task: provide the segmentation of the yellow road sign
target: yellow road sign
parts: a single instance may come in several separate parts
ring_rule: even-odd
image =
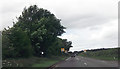
[[[83,51],[86,52],[86,50]]]
[[[61,48],[61,51],[64,52],[66,50],[63,48]]]

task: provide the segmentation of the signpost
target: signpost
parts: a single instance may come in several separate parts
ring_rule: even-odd
[[[62,55],[64,54],[62,53],[66,50],[63,48],[61,48]]]
[[[63,48],[61,48],[61,52],[64,52],[66,50]]]
[[[86,52],[86,50],[83,51]]]

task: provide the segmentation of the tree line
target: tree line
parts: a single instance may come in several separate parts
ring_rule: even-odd
[[[25,57],[38,56],[40,57],[42,55],[41,52],[44,52],[44,56],[59,55],[61,55],[61,49],[62,47],[66,49],[65,50],[69,51],[70,47],[72,47],[72,42],[67,40],[68,39],[62,39],[57,36],[61,36],[64,32],[65,33],[64,29],[67,29],[63,26],[62,26],[60,22],[61,20],[56,18],[54,14],[47,10],[42,8],[38,8],[37,5],[32,5],[27,8],[25,7],[22,13],[18,18],[17,16],[17,21],[15,22],[13,22],[13,27],[8,27],[8,29],[5,28],[2,32],[2,47],[3,59],[10,58],[18,58]]]

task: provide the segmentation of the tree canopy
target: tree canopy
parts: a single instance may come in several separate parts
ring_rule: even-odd
[[[13,51],[17,51],[15,56],[16,57],[17,54],[18,57],[17,53],[18,55],[19,53],[19,57],[24,55],[26,53],[30,53],[26,55],[28,56],[32,54],[36,56],[40,56],[42,51],[43,52],[46,57],[49,53],[49,55],[54,53],[54,55],[56,55],[60,54],[60,49],[61,47],[65,47],[66,50],[70,50],[68,49],[70,48],[72,43],[71,41],[67,41],[67,39],[63,40],[65,39],[58,38],[58,36],[60,36],[64,33],[65,33],[64,29],[66,28],[62,26],[60,22],[61,20],[56,18],[54,14],[53,14],[49,11],[45,9],[41,8],[38,8],[37,5],[33,5],[27,8],[24,8],[24,9],[22,13],[18,18],[17,16],[17,22],[14,22],[14,23],[13,27],[3,31],[3,48],[6,49],[8,49],[9,46],[14,48],[12,50],[8,50],[12,52]],[[6,44],[4,41],[8,41]],[[23,54],[21,53],[26,52]],[[9,34],[6,33],[11,33]],[[3,52],[4,53],[7,51]]]

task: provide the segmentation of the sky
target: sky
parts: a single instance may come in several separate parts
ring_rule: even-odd
[[[70,51],[78,51],[86,49],[106,48],[113,48],[118,46],[118,1],[120,0],[12,0],[10,1],[6,0],[2,0],[0,3],[1,4],[0,9],[0,30],[4,30],[2,29],[5,28],[9,26],[12,27],[13,23],[13,21],[16,21],[16,17],[20,17],[18,16],[21,15],[22,12],[24,7],[28,7],[31,5],[38,5],[39,8],[43,8],[48,10],[54,14],[59,19],[61,19],[61,24],[66,27],[65,31],[67,32],[62,35],[58,37],[65,39],[68,39],[68,41],[72,41],[72,48],[70,48]]]

